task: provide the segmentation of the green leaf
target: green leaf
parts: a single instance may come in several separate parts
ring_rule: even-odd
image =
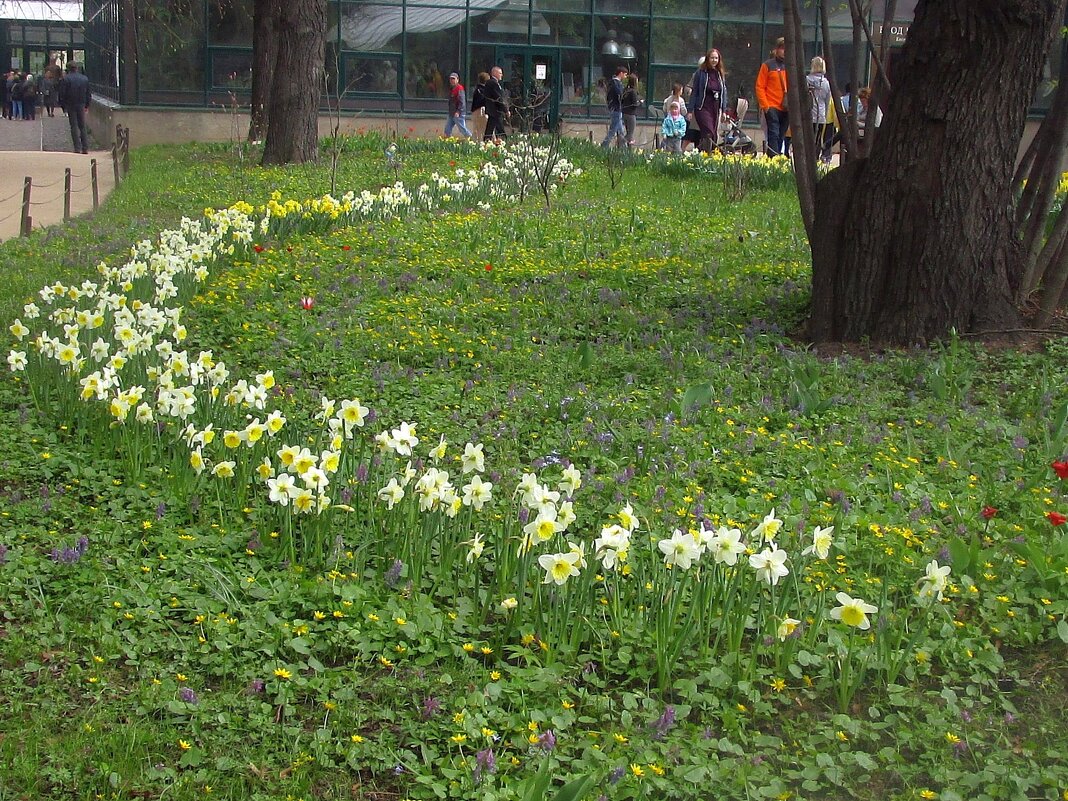
[[[310,654],[310,647],[308,642],[304,638],[298,637],[290,640],[289,643],[289,647],[298,654],[306,655]]]
[[[588,369],[592,366],[595,353],[593,347],[588,341],[584,341],[577,349],[578,362],[580,367],[584,369]]]
[[[585,796],[593,786],[594,782],[594,775],[589,775],[576,779],[570,782],[560,789],[555,796],[554,801],[577,801]]]
[[[702,406],[710,404],[712,400],[712,390],[711,386],[707,384],[691,386],[685,392],[681,404],[681,409],[684,414],[693,409]]]
[[[1068,644],[1068,621],[1062,618],[1057,625],[1057,634],[1064,643]]]

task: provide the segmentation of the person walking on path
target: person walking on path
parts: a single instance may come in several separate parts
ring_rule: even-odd
[[[465,124],[466,106],[466,98],[465,89],[457,73],[453,72],[449,76],[450,93],[448,103],[448,118],[445,126],[444,137],[450,138],[454,126],[458,126],[460,130],[467,138],[471,138],[472,134]]]
[[[759,107],[767,125],[766,155],[773,156],[782,154],[784,137],[789,127],[789,121],[786,103],[787,77],[785,58],[785,38],[779,38],[772,53],[772,57],[761,65],[755,84],[755,91]]]
[[[487,115],[487,122],[484,135],[484,141],[493,141],[498,144],[505,136],[503,121],[508,109],[508,102],[506,92],[501,83],[503,76],[503,69],[499,66],[494,66],[490,73],[490,79],[486,84],[483,91],[484,109]]]
[[[693,122],[698,126],[700,133],[699,149],[709,154],[716,149],[718,142],[718,130],[721,113],[727,108],[727,92],[726,73],[720,52],[714,48],[708,51],[702,64],[694,74],[691,85],[690,108]]]
[[[627,77],[626,85],[621,100],[621,105],[627,144],[629,148],[635,147],[635,134],[637,113],[643,102],[638,93],[638,87],[639,83],[637,75],[632,74]]]
[[[49,117],[53,117],[56,103],[56,86],[55,67],[50,66],[45,71],[39,83],[39,93],[41,97],[43,107]]]
[[[91,101],[91,93],[87,77],[80,70],[80,65],[75,62],[71,62],[66,76],[60,81],[59,88],[60,105],[68,116],[74,149],[76,153],[88,154],[88,140],[86,128],[85,113],[89,109]]]
[[[626,133],[623,120],[622,98],[624,91],[623,79],[628,74],[628,68],[619,65],[609,83],[607,89],[606,103],[610,118],[608,131],[600,147],[607,149],[615,139],[620,145],[626,145]]]

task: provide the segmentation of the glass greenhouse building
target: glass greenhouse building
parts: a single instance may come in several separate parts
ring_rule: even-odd
[[[688,82],[699,58],[710,45],[722,50],[732,92],[750,96],[757,69],[782,31],[781,0],[439,0],[329,0],[324,104],[337,97],[343,109],[417,116],[441,113],[447,93],[447,75],[455,70],[468,87],[474,86],[477,74],[499,63],[514,96],[533,82],[550,97],[552,118],[588,119],[605,116],[603,78],[621,64],[638,74],[644,94],[652,103],[669,95],[672,82]],[[228,104],[248,94],[252,59],[252,0],[87,0],[85,8],[86,70],[97,94],[123,106],[167,106],[206,107]],[[807,57],[831,49],[844,86],[852,47],[848,12],[833,16],[830,44],[821,41],[815,4],[802,4]],[[898,2],[900,22],[888,32],[892,45],[903,42],[915,2]]]

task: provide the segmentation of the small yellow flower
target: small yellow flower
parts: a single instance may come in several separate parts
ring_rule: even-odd
[[[178,739],[178,744],[179,748],[183,751],[189,750],[192,747],[190,743],[182,739]]]
[[[633,775],[638,778],[642,778],[644,775],[644,770],[640,765],[631,763],[630,770]]]
[[[950,745],[955,745],[961,742],[961,738],[953,733],[948,731],[945,735],[946,740]]]
[[[491,681],[499,681],[501,678],[501,671],[494,670],[489,673]]]
[[[474,651],[475,646],[471,643],[463,643],[462,648],[466,653],[470,653]]]
[[[181,682],[185,682],[188,680],[186,675],[182,673],[177,673],[176,676],[177,681]]]
[[[313,620],[320,621],[326,618],[326,614],[321,611],[316,610],[313,614]]]
[[[276,668],[274,671],[274,676],[278,678],[284,680],[289,680],[292,676],[291,672],[284,668]]]
[[[492,648],[486,646],[480,647],[480,652],[484,655],[491,655],[493,652]]]
[[[780,678],[776,678],[771,681],[771,685],[772,689],[776,692],[780,692],[784,691],[786,687],[786,683],[784,679]]]
[[[407,622],[405,618],[399,616],[394,618],[394,622],[399,626],[404,626]]]
[[[337,707],[337,703],[330,701],[323,701],[323,707],[328,711],[334,711]]]
[[[652,763],[647,766],[652,772],[658,776],[663,776],[665,773],[665,769],[657,764],[656,763]]]
[[[574,708],[575,704],[570,701],[565,699],[561,703],[562,709],[569,710]]]
[[[613,736],[614,739],[617,743],[624,744],[628,742],[628,738],[620,733],[614,733]]]
[[[842,742],[848,742],[848,737],[843,730],[839,730],[835,732],[835,738]]]
[[[919,794],[921,798],[929,800],[937,798],[937,793],[929,789],[925,789],[921,790]]]
[[[380,618],[376,615],[372,613],[371,613],[367,615],[367,619],[371,622],[379,622]]]
[[[358,734],[352,734],[350,739],[353,743],[358,744],[362,743],[366,740],[364,737]]]
[[[459,744],[464,742],[467,740],[467,736],[464,734],[455,734],[450,739],[454,742]]]
[[[389,668],[393,668],[394,664],[391,660],[384,656],[380,656],[378,659],[379,663],[384,667]]]
[[[453,714],[453,722],[458,725],[464,724],[465,716],[465,712],[461,711]]]

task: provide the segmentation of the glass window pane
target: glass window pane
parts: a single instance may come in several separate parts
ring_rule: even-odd
[[[529,36],[530,15],[528,11],[508,10],[507,5],[501,10],[471,8],[471,39],[499,43],[527,43]],[[539,12],[538,17],[545,19]]]
[[[656,0],[653,11],[656,16],[660,17],[679,16],[685,17],[708,18],[708,0]]]
[[[24,41],[28,44],[47,44],[47,29],[43,26],[28,26],[25,27]]]
[[[405,70],[404,83],[405,107],[409,109],[444,110],[444,102],[448,95],[448,85],[445,77],[452,71],[459,72],[463,64],[462,25],[455,25],[445,30],[422,33],[407,33],[405,37]],[[419,102],[420,99],[432,100],[433,102]]]
[[[344,94],[361,93],[382,93],[399,96],[399,73],[394,59],[369,57],[353,57],[345,59],[345,81]]]
[[[561,106],[571,106],[572,113],[577,112],[579,106],[584,108],[588,101],[590,90],[590,69],[589,52],[585,50],[562,50],[561,55]]]
[[[534,41],[538,44],[544,44],[564,46],[574,46],[589,47],[590,17],[585,15],[547,13],[539,14],[545,20],[549,33],[546,37],[535,35]]]
[[[576,11],[581,12],[590,10],[590,0],[535,0],[535,8],[543,11],[548,10]]]
[[[213,3],[207,3],[208,13],[207,19],[209,42],[213,44],[251,47],[253,32],[252,3]]]
[[[233,91],[239,94],[249,91],[251,86],[252,56],[251,51],[212,51],[211,56],[211,88],[221,88]]]
[[[713,25],[712,46],[720,50],[723,66],[727,73],[728,92],[731,104],[738,97],[746,97],[754,107],[754,88],[757,75],[761,64],[768,58],[768,54],[762,46],[762,32],[760,24],[725,23],[715,22]]]
[[[404,12],[400,5],[357,3],[341,3],[338,24],[342,49],[399,53],[401,49],[401,36],[404,24]]]
[[[718,18],[750,20],[761,20],[763,16],[763,0],[714,0],[714,15]]]
[[[607,14],[649,14],[649,0],[595,0],[595,11]]]
[[[595,42],[595,62],[591,83],[594,87],[590,111],[592,116],[607,116],[605,105],[607,82],[613,75],[617,67],[623,66],[640,76],[643,85],[639,91],[644,93],[645,78],[648,73],[649,55],[646,49],[649,35],[649,19],[601,16],[594,19]]]
[[[653,24],[652,49],[652,61],[657,63],[680,64],[695,63],[706,50],[707,24],[703,21],[682,21],[654,19]]]
[[[672,93],[672,88],[675,83],[681,84],[685,95],[685,89],[690,85],[695,69],[688,67],[654,68],[652,88],[649,94],[648,105],[662,112],[664,102]],[[732,86],[731,91],[735,92]]]
[[[204,90],[205,56],[204,49],[205,23],[202,3],[196,3],[166,8],[152,4],[137,4],[138,58],[139,90]]]

